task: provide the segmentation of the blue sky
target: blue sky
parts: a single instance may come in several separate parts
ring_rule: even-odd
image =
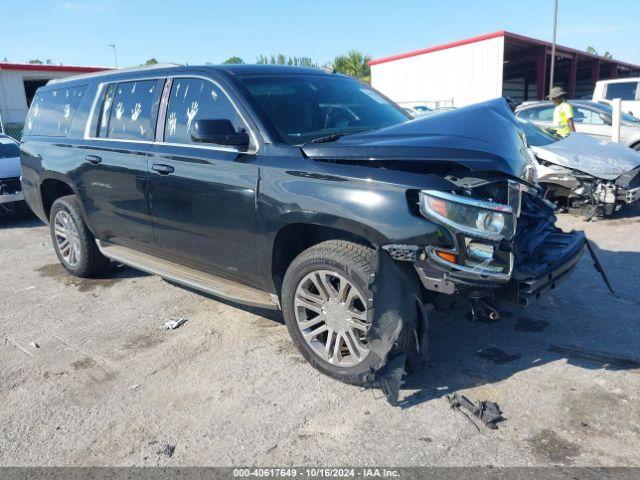
[[[120,66],[139,65],[152,56],[161,61],[195,64],[219,63],[231,56],[239,56],[247,62],[254,62],[259,54],[278,54],[309,57],[321,64],[350,49],[358,49],[376,58],[500,30],[551,40],[553,0],[413,0],[401,1],[305,0],[236,1],[198,0],[101,0],[92,2],[83,0],[37,0],[11,1],[3,0],[1,4],[0,27],[0,58],[19,63],[33,58],[52,59],[55,63],[113,66],[113,52],[106,44],[113,43],[117,45]],[[617,0],[610,2],[590,0],[559,0],[558,43],[580,49],[592,45],[601,53],[608,50],[619,60],[640,64],[640,43],[638,39],[638,21],[640,17],[640,0]]]

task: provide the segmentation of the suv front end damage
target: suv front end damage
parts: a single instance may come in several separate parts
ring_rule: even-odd
[[[451,233],[452,243],[448,248],[425,246],[416,256],[415,267],[424,288],[430,291],[447,295],[461,294],[470,299],[474,316],[485,314],[494,319],[498,318],[497,299],[526,307],[532,300],[553,289],[568,276],[583,253],[585,240],[583,232],[563,232],[555,226],[554,207],[540,197],[534,189],[513,181],[483,187],[485,194],[491,190],[494,194],[490,199],[476,197],[478,192],[468,191],[464,194],[444,192],[424,191],[420,193],[420,211],[426,218],[445,227]]]

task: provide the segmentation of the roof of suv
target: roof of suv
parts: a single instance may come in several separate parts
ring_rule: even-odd
[[[248,64],[203,65],[199,66],[186,66],[175,64],[157,64],[155,65],[145,66],[114,70],[110,70],[86,74],[70,76],[49,81],[48,85],[56,85],[85,79],[96,78],[124,78],[151,71],[158,71],[165,75],[169,75],[175,73],[182,73],[208,70],[216,72],[221,72],[232,75],[244,75],[271,74],[275,75],[294,74],[330,75],[321,69],[317,68],[280,65]]]

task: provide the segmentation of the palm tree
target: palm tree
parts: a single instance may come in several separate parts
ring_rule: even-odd
[[[371,73],[369,64],[371,57],[356,50],[351,50],[345,55],[341,55],[335,58],[333,65],[336,71],[356,78],[366,83],[370,83],[371,77]]]

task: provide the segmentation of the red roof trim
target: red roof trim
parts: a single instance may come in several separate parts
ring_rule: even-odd
[[[369,65],[374,65],[411,57],[443,50],[455,47],[469,44],[491,39],[506,36],[504,35],[508,32],[502,31],[495,32],[458,41],[444,44],[424,49],[416,50],[405,53],[373,60],[369,61]]]
[[[499,31],[466,39],[429,48],[417,50],[392,56],[371,60],[368,65],[374,65],[402,59],[469,44],[500,37],[529,44],[551,47],[551,43],[546,41],[512,33],[507,31]],[[640,69],[640,66],[604,57],[597,55],[593,55],[583,51],[559,45],[556,45],[556,50],[560,52],[566,52],[581,56],[598,59],[604,62],[617,64],[617,65],[629,67],[633,69]]]
[[[102,67],[90,67],[76,66],[58,65],[36,64],[26,64],[4,63],[0,63],[0,70],[38,71],[62,72],[81,73],[87,73],[108,70],[108,68]]]

